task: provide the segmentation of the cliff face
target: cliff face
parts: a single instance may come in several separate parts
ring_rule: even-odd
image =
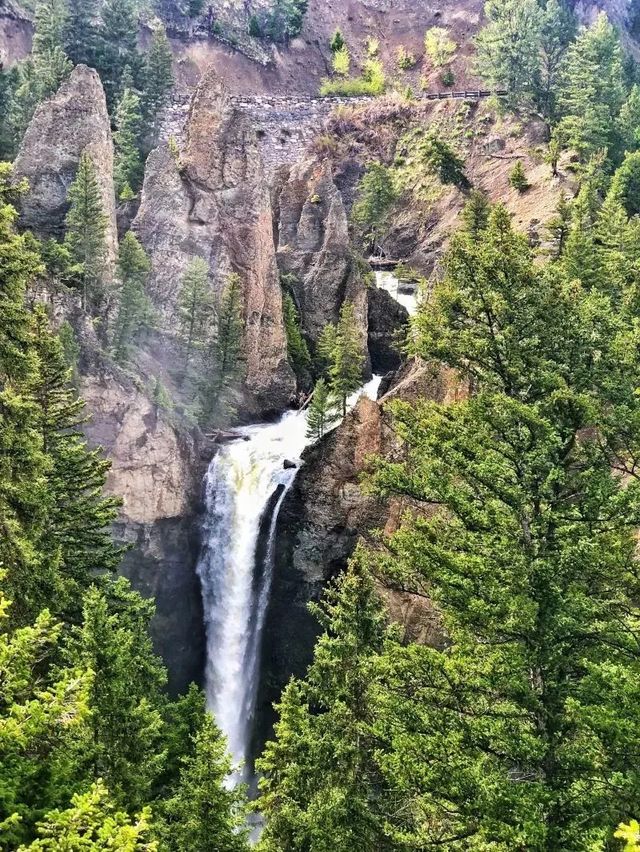
[[[199,544],[198,516],[201,479],[205,468],[199,435],[186,429],[175,419],[160,409],[127,377],[95,363],[82,381],[81,392],[91,416],[85,430],[91,445],[102,447],[112,463],[106,489],[124,499],[114,531],[116,538],[133,548],[126,553],[120,570],[142,594],[156,598],[156,616],[151,628],[155,646],[167,663],[172,692],[183,691],[191,681],[200,682],[203,669],[204,633],[200,590],[195,568]]]
[[[217,77],[211,73],[202,81],[193,98],[187,124],[185,146],[178,163],[165,145],[150,156],[147,166],[140,210],[133,226],[151,258],[153,268],[150,283],[150,293],[168,327],[174,320],[180,278],[194,257],[203,257],[209,263],[212,289],[219,296],[230,272],[238,272],[243,282],[246,327],[244,345],[247,399],[242,411],[248,416],[286,407],[295,389],[295,381],[286,357],[286,339],[282,316],[282,297],[275,254],[270,199],[255,134],[247,118],[238,113],[226,96]]]
[[[304,331],[314,344],[326,324],[337,320],[341,306],[346,300],[354,305],[356,315],[365,351],[368,325],[366,282],[350,245],[347,216],[341,195],[334,182],[330,163],[319,163],[312,157],[280,172],[274,190],[274,214],[276,223],[277,255],[280,268],[292,289],[300,314]]]
[[[21,202],[21,224],[43,237],[62,236],[67,205],[67,191],[75,177],[81,155],[87,151],[94,163],[100,187],[103,207],[107,217],[107,232],[106,236],[109,262],[113,265],[117,252],[116,204],[113,182],[113,144],[104,91],[98,73],[80,64],[74,69],[69,78],[51,98],[39,105],[27,130],[15,162],[14,173],[16,179],[24,178],[28,179],[30,190]]]

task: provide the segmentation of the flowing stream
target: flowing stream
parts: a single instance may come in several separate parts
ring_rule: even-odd
[[[397,302],[405,307],[411,317],[416,313],[418,305],[418,295],[417,290],[405,289],[406,286],[391,272],[379,270],[375,272],[376,284],[378,288],[386,290]]]
[[[286,460],[299,464],[301,453],[310,442],[306,435],[306,412],[286,412],[276,423],[251,425],[237,431],[241,438],[223,445],[212,461],[205,478],[205,514],[202,549],[197,568],[202,587],[207,642],[205,679],[208,705],[228,741],[228,747],[236,766],[244,765],[248,756],[259,679],[261,638],[270,594],[274,558],[277,517],[284,498],[297,473],[296,467],[285,467]],[[375,400],[381,377],[376,377],[349,400],[351,408],[363,393]],[[261,547],[260,530],[266,531],[266,543]]]

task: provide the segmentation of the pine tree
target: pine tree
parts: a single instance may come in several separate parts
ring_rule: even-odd
[[[59,791],[51,789],[51,767],[69,737],[75,737],[84,724],[87,694],[90,678],[86,672],[58,668],[53,678],[49,676],[48,668],[59,653],[62,627],[44,610],[33,623],[14,631],[10,626],[12,604],[0,589],[0,680],[2,687],[0,699],[0,846],[4,849],[14,849],[28,837],[35,821]],[[0,586],[5,586],[6,574],[0,571]]]
[[[509,184],[520,193],[522,193],[528,189],[529,185],[524,169],[523,165],[521,160],[518,160],[511,171],[509,177]]]
[[[571,221],[572,216],[571,209],[571,205],[564,193],[562,193],[559,200],[555,216],[547,224],[547,229],[550,235],[552,244],[550,254],[556,260],[563,256],[566,241],[570,231]]]
[[[576,31],[576,16],[563,0],[548,0],[543,10],[540,31],[540,64],[535,81],[534,96],[537,107],[549,122],[554,123],[557,117],[557,106],[556,99],[562,72],[563,61],[569,46],[575,37]]]
[[[32,398],[31,389],[37,377],[38,364],[32,349],[31,325],[26,307],[26,288],[42,271],[39,257],[27,235],[17,234],[14,226],[18,213],[8,200],[13,197],[10,165],[0,163],[0,273],[3,285],[0,289],[0,444],[0,563],[8,572],[6,589],[13,602],[12,619],[18,625],[32,622],[56,586],[55,564],[40,549],[49,499],[46,488],[48,461],[43,451],[37,408]]]
[[[209,279],[209,265],[203,258],[195,258],[190,264],[183,276],[177,304],[178,314],[178,335],[184,350],[184,366],[186,371],[194,352],[202,349],[211,338],[213,315],[213,302],[211,294]]]
[[[144,85],[143,110],[145,119],[153,125],[163,108],[167,103],[173,84],[172,59],[172,51],[164,27],[159,27],[154,32],[150,49],[145,59],[144,74]]]
[[[302,334],[298,312],[292,297],[287,292],[283,296],[283,316],[287,342],[288,359],[297,376],[304,378],[308,373],[311,363],[311,358],[307,344]]]
[[[82,606],[82,595],[98,576],[114,572],[123,552],[112,543],[111,525],[115,519],[119,500],[102,494],[110,464],[99,450],[90,450],[81,429],[85,421],[84,404],[70,384],[70,372],[60,340],[51,333],[45,310],[40,307],[35,310],[33,317],[33,347],[38,359],[38,374],[32,385],[32,394],[38,408],[43,449],[49,461],[46,479],[50,502],[42,545],[46,552],[56,554],[61,586],[56,598],[46,602],[51,610],[67,620],[78,620]]]
[[[541,34],[543,23],[543,14],[536,0],[487,0],[484,10],[487,23],[476,38],[478,71],[490,88],[507,90],[509,103],[517,104],[530,97],[539,70]]]
[[[118,274],[121,284],[118,309],[113,338],[114,356],[119,363],[126,363],[130,354],[130,348],[141,328],[150,319],[152,311],[151,304],[145,292],[145,284],[151,267],[149,259],[141,245],[133,233],[129,230],[119,245]]]
[[[473,238],[477,239],[481,238],[482,232],[486,229],[488,222],[490,210],[490,206],[487,196],[483,193],[477,190],[472,190],[461,214],[462,221],[465,228]]]
[[[596,21],[590,28],[583,30],[568,50],[564,63],[561,89],[559,95],[559,106],[563,116],[557,131],[567,146],[575,149],[585,160],[598,149],[609,148],[611,154],[619,147],[619,138],[616,124],[625,96],[623,81],[623,67],[622,50],[618,34],[609,22],[605,13],[601,13]]]
[[[634,84],[631,88],[630,92],[620,112],[619,121],[619,126],[621,141],[621,150],[631,152],[637,150],[640,145],[640,86]]]
[[[9,117],[14,144],[18,146],[39,103],[54,93],[69,75],[73,67],[64,50],[64,37],[68,11],[65,0],[39,0],[36,9],[32,55],[20,66]]]
[[[39,838],[28,845],[21,846],[18,852],[62,852],[66,850],[82,850],[86,852],[100,852],[106,849],[116,849],[122,852],[157,852],[157,843],[151,840],[151,808],[146,808],[132,818],[124,811],[118,811],[102,781],[98,779],[86,793],[73,795],[69,809],[50,811],[37,826]]]
[[[100,12],[96,64],[106,93],[108,106],[113,109],[121,90],[121,81],[124,70],[128,68],[136,79],[140,71],[140,57],[137,49],[138,11],[135,0],[105,0]]]
[[[304,682],[292,680],[285,689],[278,707],[279,719],[275,727],[275,739],[267,745],[257,765],[261,774],[259,807],[266,820],[261,846],[264,852],[278,852],[282,850],[333,849],[337,852],[391,852],[392,846],[386,842],[384,826],[388,814],[394,811],[385,795],[380,773],[374,762],[376,739],[374,732],[375,707],[369,696],[375,681],[374,657],[381,651],[385,637],[385,614],[370,575],[357,557],[345,576],[329,590],[321,608],[314,609],[324,631],[316,646],[313,661]]]
[[[340,29],[336,29],[331,39],[330,46],[332,53],[336,53],[347,45]]]
[[[99,5],[98,0],[67,0],[68,12],[65,34],[65,49],[73,64],[84,64],[95,68],[98,45],[98,33]]]
[[[194,738],[193,753],[184,757],[175,795],[166,802],[164,809],[164,822],[163,831],[168,849],[177,852],[248,852],[248,847],[242,787],[229,789],[224,784],[232,769],[231,759],[226,752],[226,744],[212,718],[207,714]]]
[[[348,396],[361,386],[364,361],[361,340],[356,320],[353,303],[345,302],[341,308],[339,321],[336,326],[329,325],[323,332],[318,344],[318,354],[328,365],[327,370],[331,392],[340,402],[343,416],[346,416]]]
[[[328,384],[324,378],[320,378],[316,383],[308,410],[307,419],[307,437],[315,441],[319,441],[337,420],[336,401],[331,395]]]
[[[150,801],[155,787],[165,767],[163,711],[166,703],[163,693],[167,675],[153,652],[148,630],[154,608],[153,603],[142,599],[138,593],[131,591],[128,582],[121,578],[108,584],[103,592],[92,588],[85,597],[82,626],[74,628],[68,651],[69,664],[94,672],[88,698],[90,713],[86,734],[75,743],[70,755],[73,771],[79,781],[104,779],[117,805],[136,811]]]
[[[114,178],[117,196],[121,200],[129,200],[135,196],[139,190],[142,182],[144,168],[140,148],[140,142],[142,131],[142,115],[140,105],[140,98],[129,88],[125,88],[118,102],[115,117],[116,130],[113,135],[115,151]]]
[[[242,282],[238,274],[231,272],[221,296],[217,310],[215,337],[209,349],[210,377],[203,382],[201,393],[203,422],[208,423],[229,416],[234,409],[228,395],[241,374],[241,358],[244,336],[244,312]]]
[[[65,242],[75,262],[80,265],[83,297],[83,308],[88,311],[99,310],[104,293],[104,280],[106,256],[106,238],[107,220],[104,210],[100,188],[94,164],[89,154],[85,152],[81,156],[76,177],[68,191],[69,210],[65,219],[66,229]]]
[[[609,196],[622,204],[629,218],[640,213],[640,152],[636,151],[632,153],[627,153],[623,161],[614,174],[609,192]]]
[[[352,212],[353,221],[362,229],[366,238],[371,244],[374,253],[384,233],[389,214],[398,197],[392,170],[381,163],[373,163],[367,166],[365,173],[358,186],[358,197]]]

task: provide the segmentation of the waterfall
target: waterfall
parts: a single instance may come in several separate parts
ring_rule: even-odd
[[[416,290],[410,291],[404,290],[398,278],[391,272],[379,270],[375,272],[376,286],[381,289],[386,290],[397,302],[405,307],[411,317],[416,313],[418,306],[418,294]]]
[[[205,519],[203,525],[203,542],[197,570],[201,581],[207,638],[205,682],[208,706],[227,738],[229,750],[236,766],[246,762],[256,702],[262,633],[270,594],[278,513],[287,491],[293,483],[298,469],[285,469],[285,460],[298,461],[309,441],[306,436],[306,413],[286,412],[276,423],[252,425],[239,430],[240,439],[223,445],[212,461],[205,477]],[[351,408],[362,393],[375,399],[381,377],[376,377],[349,400]],[[258,547],[261,524],[268,522],[266,546],[259,560]],[[273,515],[265,519],[265,514],[271,506]]]

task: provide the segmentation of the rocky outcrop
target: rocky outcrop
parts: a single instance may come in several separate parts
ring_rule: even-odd
[[[367,297],[365,275],[350,245],[347,216],[341,195],[334,182],[330,162],[320,163],[312,157],[281,171],[274,190],[274,211],[276,230],[278,263],[292,290],[301,318],[304,331],[312,343],[316,342],[324,326],[337,320],[341,305],[346,301],[353,303],[365,350],[367,331]]]
[[[260,695],[258,741],[266,735],[272,718],[271,707],[291,675],[301,676],[309,664],[319,625],[308,610],[308,603],[318,599],[329,580],[344,569],[358,541],[377,529],[394,532],[409,504],[401,499],[385,500],[362,491],[360,481],[370,455],[381,454],[387,459],[402,458],[403,451],[394,430],[388,403],[395,398],[410,401],[425,397],[443,402],[453,401],[465,392],[452,373],[418,360],[402,366],[385,384],[383,396],[376,403],[363,397],[338,428],[304,453],[304,464],[283,504],[278,521],[277,545],[272,595],[266,622]],[[436,642],[439,632],[436,613],[413,596],[393,594],[391,611],[410,635],[427,637]]]
[[[237,112],[227,97],[218,78],[210,74],[203,79],[192,100],[187,125],[184,149],[178,158],[166,145],[155,151],[148,159],[140,209],[133,226],[151,258],[152,265],[149,292],[169,331],[175,324],[176,306],[180,279],[194,257],[204,258],[209,265],[211,286],[215,297],[220,296],[230,273],[237,272],[243,281],[245,323],[244,357],[246,364],[245,387],[248,397],[242,411],[247,415],[285,408],[295,389],[293,374],[287,362],[286,341],[282,315],[282,299],[274,247],[270,199],[255,134],[248,120]]]
[[[405,307],[397,302],[388,292],[378,287],[369,287],[368,292],[368,344],[373,373],[383,375],[399,368],[402,359],[401,350],[403,341],[409,321],[409,315]]]
[[[21,202],[21,223],[41,237],[60,237],[63,232],[65,215],[68,209],[67,192],[75,177],[81,155],[87,151],[94,162],[102,196],[103,207],[107,217],[107,245],[109,262],[114,263],[117,252],[116,204],[113,181],[113,144],[104,91],[98,73],[80,64],[74,69],[69,78],[52,97],[39,105],[27,130],[15,162],[14,173],[16,179],[27,178],[30,189]]]
[[[144,596],[155,598],[156,615],[152,624],[152,634],[155,646],[167,665],[172,693],[183,691],[191,681],[201,682],[204,654],[204,631],[200,588],[195,568],[199,545],[198,517],[200,489],[204,467],[198,434],[188,431],[154,404],[145,393],[125,376],[95,366],[83,380],[81,390],[91,416],[85,430],[92,445],[102,447],[112,463],[106,490],[123,498],[123,504],[114,530],[116,539],[132,548],[124,556],[121,571]]]

